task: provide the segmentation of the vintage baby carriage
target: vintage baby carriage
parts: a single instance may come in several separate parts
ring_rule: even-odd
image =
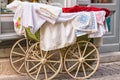
[[[29,28],[26,28],[25,31],[25,38],[23,38],[17,41],[13,46],[10,53],[10,60],[11,64],[15,71],[23,75],[24,75],[28,74],[32,79],[37,80],[52,80],[60,71],[60,73],[64,73],[67,72],[71,77],[75,79],[82,80],[88,78],[93,75],[96,71],[99,65],[100,59],[99,53],[97,47],[100,46],[93,42],[96,40],[93,38],[88,38],[88,36],[87,34],[79,37],[77,37],[76,43],[63,48],[47,51],[45,51],[40,48],[40,44],[39,40],[40,36],[40,32],[39,30],[34,34],[31,33]],[[99,42],[100,41],[96,42],[99,43]]]

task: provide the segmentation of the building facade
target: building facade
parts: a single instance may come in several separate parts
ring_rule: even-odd
[[[100,48],[100,51],[103,52],[119,51],[120,51],[120,31],[119,33],[120,29],[119,27],[120,23],[119,19],[120,17],[120,4],[119,0],[50,0],[50,1],[62,4],[62,6],[67,7],[73,6],[76,5],[83,5],[87,6],[85,5],[100,7],[108,8],[111,11],[109,20],[110,20],[109,32],[104,35],[103,38],[103,44]],[[2,42],[9,40],[17,39],[20,37],[16,35],[14,31],[12,19],[13,17],[13,12],[10,11],[6,9],[6,5],[13,1],[14,0],[0,0],[1,1],[0,8],[1,9],[0,12],[0,45],[4,43]],[[46,0],[41,0],[39,1],[38,2],[44,1],[43,2]],[[38,0],[34,0],[32,1],[36,1]]]

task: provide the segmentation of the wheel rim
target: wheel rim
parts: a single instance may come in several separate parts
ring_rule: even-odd
[[[74,45],[69,48],[66,53],[64,59],[64,65],[65,69],[70,76],[76,79],[84,79],[88,78],[93,75],[96,71],[99,65],[100,58],[99,57],[99,53],[96,47],[91,43],[87,41],[80,41],[78,42]],[[66,64],[69,64],[67,63],[71,64],[71,66],[67,66]],[[72,69],[72,73],[71,71]]]
[[[35,80],[50,80],[56,76],[59,72],[61,70],[62,64],[62,58],[60,50],[48,51],[44,51],[40,49],[40,47],[39,43],[40,42],[36,43],[32,46],[31,46],[26,55],[25,62],[25,67],[27,72],[29,76]],[[34,66],[31,66],[31,62],[35,64]],[[31,71],[35,71],[36,69],[36,72],[35,73],[31,73]],[[57,70],[56,68],[57,65]]]
[[[65,56],[66,51],[68,50],[70,46],[66,47],[61,49],[62,56]],[[64,63],[62,66],[62,68],[60,72],[62,74],[63,74],[67,73],[64,67]],[[66,66],[70,66],[69,62],[68,64],[67,62]],[[69,70],[71,71],[75,70],[73,69]],[[63,64],[64,62],[64,57],[63,59]]]
[[[18,73],[22,75],[25,75],[26,73],[24,65],[25,65],[24,61],[26,53],[30,45],[29,44],[27,39],[25,38],[18,40],[13,46],[11,50],[10,57],[10,62],[14,70]],[[24,45],[22,44],[25,43]],[[23,48],[23,46],[24,46],[24,47]]]

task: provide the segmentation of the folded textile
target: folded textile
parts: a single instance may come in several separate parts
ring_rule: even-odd
[[[106,15],[105,11],[98,11],[92,12],[94,11],[90,12],[78,12],[80,13],[72,22],[72,24],[75,29],[75,34],[78,36],[80,36],[88,34],[88,37],[91,38],[95,38],[102,37],[107,31],[108,33],[108,28],[105,21],[105,13]]]
[[[18,0],[14,0],[14,1],[7,5],[6,8],[7,8],[13,11],[14,12],[15,12],[17,8],[21,3],[22,2]]]
[[[97,31],[97,26],[96,17],[94,13],[92,12],[79,12],[78,16],[72,21],[72,24],[76,30],[84,31],[87,32],[92,33]]]
[[[96,16],[97,23],[98,27],[98,31],[94,33],[92,33],[88,36],[91,38],[93,38],[102,37],[107,31],[108,33],[108,28],[106,24],[105,17],[105,11],[96,11],[98,12],[94,12]]]
[[[94,13],[95,12],[79,12],[79,14],[72,22],[72,24],[76,31],[76,34],[77,36],[81,36],[86,34],[90,34],[96,32],[97,32],[98,29],[96,17]]]
[[[62,8],[55,6],[53,6],[45,4],[39,3],[41,4],[38,4],[37,8],[36,6],[36,11],[40,17],[41,17],[49,22],[53,24],[55,23],[59,15],[62,11]]]
[[[11,10],[13,10],[14,7],[15,13],[14,17],[13,19],[15,28],[14,26],[14,28],[16,32],[18,35],[22,35],[24,31],[23,32],[24,27],[30,27],[32,33],[34,33],[39,29],[40,29],[41,26],[47,21],[53,24],[55,23],[58,17],[61,12],[61,8],[57,7],[44,4],[34,3],[27,2],[13,1],[13,2],[7,5],[7,8]]]
[[[78,12],[76,13],[64,13],[62,11],[58,17],[56,22],[63,22],[71,20],[76,17],[79,13]]]

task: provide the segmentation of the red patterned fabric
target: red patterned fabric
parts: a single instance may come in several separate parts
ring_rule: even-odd
[[[110,12],[107,8],[99,8],[95,7],[91,6],[93,7],[81,6],[76,5],[72,7],[62,8],[62,11],[65,13],[70,13],[74,12],[87,11],[99,11],[104,10],[106,13],[106,17],[109,16]]]

